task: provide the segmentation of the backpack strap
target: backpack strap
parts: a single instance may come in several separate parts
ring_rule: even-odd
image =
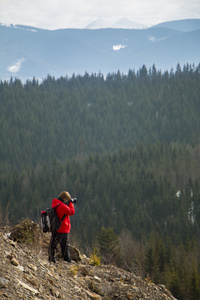
[[[59,205],[60,207],[60,203],[55,207],[54,206],[55,211]]]
[[[66,215],[67,214],[64,214],[61,220],[62,221],[65,219]]]
[[[62,222],[64,219],[65,219],[66,215],[65,213],[61,219]],[[59,204],[54,208],[56,212],[57,207],[61,205]]]

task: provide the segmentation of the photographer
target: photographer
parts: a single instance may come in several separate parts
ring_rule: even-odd
[[[65,191],[62,191],[59,196],[58,199],[53,199],[52,204],[53,208],[57,207],[56,209],[56,213],[62,222],[60,228],[56,232],[52,232],[49,248],[48,255],[49,253],[49,261],[55,263],[56,261],[55,256],[55,252],[57,244],[59,243],[61,247],[62,256],[64,260],[64,261],[71,262],[71,258],[69,248],[69,235],[71,227],[70,218],[69,216],[71,216],[75,214],[75,209],[73,203],[75,203],[77,199],[72,199],[69,193]]]

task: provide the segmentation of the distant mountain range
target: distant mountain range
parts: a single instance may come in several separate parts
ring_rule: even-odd
[[[113,24],[113,22],[107,19],[98,19],[95,21],[89,24],[84,28],[87,29],[95,29],[110,28],[127,29],[144,29],[148,27],[144,25],[136,22],[134,22],[126,18],[122,18],[115,22]]]
[[[126,74],[130,68],[137,70],[144,65],[148,68],[155,64],[157,69],[168,70],[175,69],[178,63],[182,66],[188,63],[198,65],[200,62],[200,19],[191,19],[167,22],[148,28],[142,25],[122,18],[120,21],[114,24],[106,24],[98,20],[89,25],[84,29],[70,29],[48,30],[25,26],[21,25],[11,26],[0,25],[0,80],[8,79],[12,76],[23,80],[30,79],[34,77],[41,79],[46,78],[48,74],[55,77],[77,75],[86,73],[100,73],[107,74],[119,71]]]

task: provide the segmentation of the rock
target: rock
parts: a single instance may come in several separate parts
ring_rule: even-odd
[[[13,254],[7,254],[7,256],[6,257],[11,260],[15,257],[14,256]]]
[[[39,294],[39,291],[31,287],[20,280],[19,279],[19,284],[26,289],[27,289],[35,294]]]
[[[19,264],[19,262],[13,257],[11,260],[11,262],[14,266],[18,266]]]
[[[9,243],[11,245],[14,247],[16,246],[16,243],[14,241],[10,240]]]
[[[31,264],[27,266],[34,271],[37,271],[37,267],[35,265]]]
[[[14,241],[22,242],[27,244],[34,243],[32,242],[37,243],[38,241],[39,229],[39,225],[28,219],[24,219],[11,230],[10,238]]]
[[[95,281],[101,283],[102,281],[98,276],[94,276]]]
[[[31,282],[31,285],[35,286],[33,287],[38,287],[38,280],[32,276],[31,277],[25,276],[24,277],[30,284]]]
[[[20,270],[22,272],[24,272],[24,270],[23,266],[18,265],[16,268]]]
[[[88,276],[89,274],[89,269],[87,267],[83,266],[79,268],[80,273],[84,276]]]
[[[90,299],[94,300],[98,300],[102,299],[101,296],[96,294],[89,291],[86,291],[86,293],[89,297]]]
[[[102,296],[107,296],[105,295],[109,294],[110,291],[108,283],[98,283],[94,280],[91,280],[89,284],[89,286],[90,290]]]
[[[0,288],[6,287],[6,284],[7,286],[9,282],[10,281],[4,278],[0,277]]]
[[[52,287],[50,290],[51,291],[51,295],[57,298],[60,298],[60,292],[56,290],[55,291]]]
[[[70,245],[69,249],[70,251],[71,259],[77,262],[80,261],[81,261],[81,256],[80,251],[76,248],[74,246]]]

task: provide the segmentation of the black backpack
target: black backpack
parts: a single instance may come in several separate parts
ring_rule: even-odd
[[[61,221],[56,213],[56,211],[57,207],[61,204],[59,204],[54,208],[48,208],[44,211],[41,211],[41,225],[42,231],[46,233],[47,232],[56,232],[60,227],[62,222],[65,218],[66,214],[65,216],[64,214],[62,218]]]

